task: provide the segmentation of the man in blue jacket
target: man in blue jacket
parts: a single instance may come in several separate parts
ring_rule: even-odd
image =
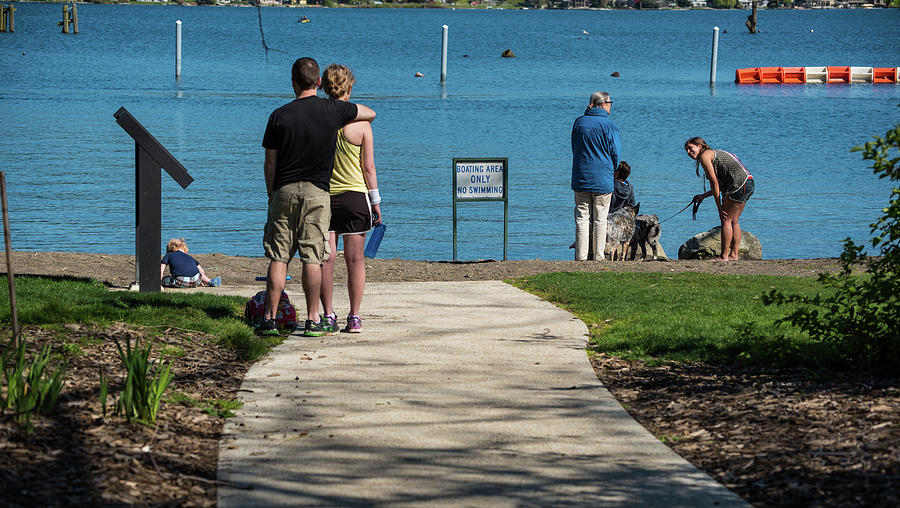
[[[588,260],[591,218],[593,214],[593,236],[590,243],[595,261],[604,259],[607,227],[607,216],[614,187],[614,172],[620,159],[620,140],[618,126],[608,118],[612,103],[608,93],[599,91],[591,95],[589,105],[583,116],[575,120],[571,136],[571,145],[573,157],[571,186],[575,196],[575,221],[576,227],[575,260]]]

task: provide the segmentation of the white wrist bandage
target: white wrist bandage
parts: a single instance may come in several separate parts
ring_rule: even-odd
[[[371,205],[375,205],[380,204],[381,200],[380,194],[378,189],[374,189],[370,189],[368,192],[369,197]]]

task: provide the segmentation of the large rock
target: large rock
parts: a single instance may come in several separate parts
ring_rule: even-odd
[[[680,246],[678,254],[678,259],[710,259],[721,255],[721,245],[720,226],[716,226],[708,231],[695,235]],[[758,238],[747,230],[742,229],[742,235],[738,253],[740,259],[762,260],[762,249]]]

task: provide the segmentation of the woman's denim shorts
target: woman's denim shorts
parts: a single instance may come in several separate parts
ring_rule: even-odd
[[[736,202],[747,202],[754,192],[755,190],[755,183],[752,176],[747,179],[745,183],[740,189],[728,196],[728,198]]]

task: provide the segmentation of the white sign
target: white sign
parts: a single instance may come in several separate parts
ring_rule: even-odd
[[[467,199],[503,199],[505,190],[503,186],[504,180],[504,165],[502,161],[469,162],[457,161],[455,169],[455,191],[456,199],[462,200]]]

